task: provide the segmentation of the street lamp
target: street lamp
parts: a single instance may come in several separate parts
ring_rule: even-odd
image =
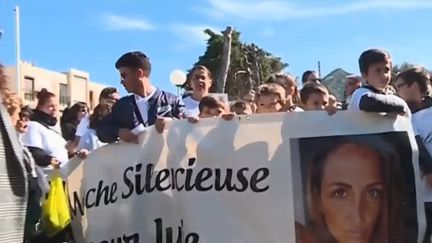
[[[185,84],[187,77],[185,72],[181,70],[175,70],[171,72],[170,76],[170,80],[171,84],[172,84],[177,87],[177,93],[179,97],[180,95],[180,91],[181,87]]]

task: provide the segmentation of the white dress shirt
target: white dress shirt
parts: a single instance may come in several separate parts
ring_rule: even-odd
[[[143,125],[146,125],[148,121],[148,116],[149,104],[148,102],[151,97],[156,93],[156,88],[154,87],[152,87],[152,91],[148,96],[144,97],[142,97],[136,94],[134,94],[134,97],[139,110],[140,114],[135,114],[138,115],[136,116],[141,115],[142,118],[144,123],[146,123]]]

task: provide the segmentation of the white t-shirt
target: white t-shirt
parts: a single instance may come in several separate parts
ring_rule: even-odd
[[[421,139],[430,155],[432,155],[432,108],[428,108],[417,112],[412,115],[412,125],[416,136],[417,134]],[[424,181],[424,202],[432,202],[432,189],[428,187],[426,181]]]
[[[297,106],[295,106],[295,108],[291,111],[294,112],[304,112],[304,111],[301,107]]]
[[[345,101],[346,107],[349,107],[349,104],[351,104],[352,95],[351,95],[347,97]]]
[[[83,117],[80,121],[80,122],[77,127],[77,129],[75,135],[79,137],[82,137],[86,132],[89,128],[90,121],[88,113],[87,115]]]
[[[372,94],[375,93],[371,90],[363,87],[357,88],[350,98],[347,110],[356,111],[360,111],[360,102],[363,96],[368,94]],[[386,94],[386,96],[390,96],[394,99],[397,99],[404,103],[405,109],[405,110],[409,112],[410,110],[408,106],[405,101],[401,98],[395,95],[391,94]],[[408,117],[411,117],[411,113],[408,114]]]
[[[56,158],[61,163],[61,167],[65,166],[69,159],[67,150],[65,147],[67,142],[61,135],[55,131],[44,126],[38,122],[30,121],[28,125],[28,129],[27,133],[23,135],[22,140],[25,146],[30,147],[35,147],[39,148],[43,150],[48,154]],[[47,170],[51,170],[53,166],[49,165],[49,166],[43,169]]]
[[[432,154],[432,107],[417,112],[412,115],[412,123],[415,134],[420,136],[426,148],[430,154],[431,156]]]
[[[86,149],[89,151],[95,150],[105,145],[106,145],[106,143],[102,143],[98,138],[96,134],[96,130],[92,129],[88,129],[86,133],[80,138],[80,143],[79,141],[78,149]]]
[[[187,115],[190,117],[198,117],[200,112],[199,111],[199,101],[197,101],[190,96],[188,96],[183,99],[183,102],[187,111]]]
[[[152,87],[153,90],[152,90],[151,94],[145,97],[142,97],[136,94],[134,94],[134,97],[139,110],[144,123],[147,124],[148,118],[149,103],[148,102],[151,97],[155,95],[156,89],[155,87]],[[135,114],[138,115],[140,114]]]
[[[360,107],[360,101],[363,96],[369,93],[374,93],[374,92],[366,88],[361,88],[363,87],[356,89],[350,98],[348,105],[348,110],[358,111],[360,110],[359,105]]]

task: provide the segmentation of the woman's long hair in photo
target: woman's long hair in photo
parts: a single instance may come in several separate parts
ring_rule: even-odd
[[[400,189],[397,179],[400,173],[399,164],[399,158],[395,150],[380,138],[379,135],[363,135],[359,136],[349,136],[331,138],[332,141],[322,148],[313,158],[309,165],[306,199],[308,206],[307,208],[312,222],[310,228],[320,243],[335,243],[337,242],[328,230],[324,217],[320,211],[321,199],[321,185],[323,178],[323,172],[326,165],[327,158],[345,144],[353,144],[370,149],[379,155],[381,174],[384,183],[383,198],[380,212],[376,222],[375,228],[371,236],[370,243],[395,243],[404,242],[402,236],[404,231],[401,227],[397,218],[401,208],[401,199],[398,195],[398,189]]]

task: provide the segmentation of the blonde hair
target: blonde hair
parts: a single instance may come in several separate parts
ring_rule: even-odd
[[[22,103],[20,98],[14,93],[7,90],[6,90],[3,95],[3,104],[10,115],[13,115],[16,111],[20,111],[20,108]]]

